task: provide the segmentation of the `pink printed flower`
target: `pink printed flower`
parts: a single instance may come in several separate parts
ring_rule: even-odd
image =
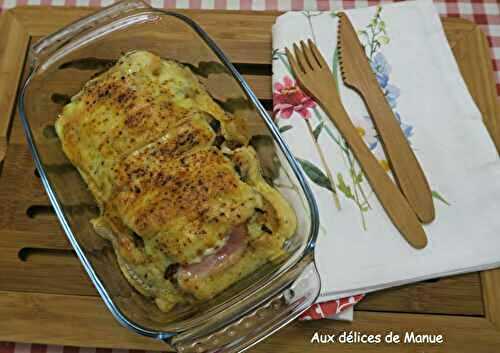
[[[315,107],[316,103],[300,89],[294,81],[287,75],[283,78],[283,83],[277,82],[274,86],[275,91],[273,93],[273,106],[274,104],[273,112],[275,115],[279,113],[281,117],[286,119],[290,118],[293,112],[298,112],[302,117],[306,119],[310,117],[310,113],[309,109]]]

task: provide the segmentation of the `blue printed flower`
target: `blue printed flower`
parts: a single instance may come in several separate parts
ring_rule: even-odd
[[[389,76],[381,73],[376,72],[376,77],[378,82],[382,89],[384,89],[387,85],[389,80]]]
[[[385,57],[381,52],[378,52],[371,61],[372,68],[376,75],[378,81],[380,85],[383,89],[387,86],[389,79],[389,75],[392,69]]]
[[[395,116],[398,121],[403,132],[405,136],[408,140],[410,142],[409,138],[413,135],[413,126],[410,125],[403,122],[402,121],[399,113],[398,112],[394,112],[395,114]]]
[[[410,138],[413,134],[413,127],[410,125],[403,123],[400,125],[403,131],[406,138]]]
[[[394,109],[396,106],[397,101],[396,103],[397,98],[399,98],[400,94],[400,89],[397,87],[391,84],[387,84],[383,89],[384,93],[385,96],[388,101],[390,106]]]
[[[367,41],[364,48],[369,48],[370,64],[380,86],[405,136],[409,141],[414,132],[413,126],[403,122],[399,114],[396,110],[397,105],[397,101],[401,93],[400,89],[396,86],[390,83],[390,76],[393,69],[382,52],[378,51],[373,56],[374,43],[383,44],[389,44],[388,38],[377,37],[374,35],[371,37],[365,34]],[[372,152],[374,153],[381,164],[388,172],[389,165],[379,142],[379,137],[375,130],[372,122],[370,116],[365,116],[361,123],[355,124],[358,130]]]

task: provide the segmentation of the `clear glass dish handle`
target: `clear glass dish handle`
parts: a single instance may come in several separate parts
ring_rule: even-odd
[[[265,303],[253,311],[241,317],[220,329],[206,334],[201,334],[196,337],[182,337],[183,335],[176,336],[168,342],[178,353],[234,353],[246,350],[267,337],[296,318],[314,303],[319,293],[320,287],[320,280],[314,262],[310,262],[305,268],[299,278],[279,293],[273,296]]]
[[[139,0],[127,0],[120,1],[108,7],[102,9],[90,15],[80,19],[74,22],[60,30],[48,36],[43,38],[34,45],[30,51],[30,63],[32,67],[47,57],[51,56],[54,52],[65,46],[70,39],[80,35],[118,18],[123,17],[132,11],[143,9],[151,9],[151,6],[144,2]]]

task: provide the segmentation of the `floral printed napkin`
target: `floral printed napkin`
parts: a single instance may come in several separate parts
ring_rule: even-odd
[[[336,47],[338,19],[335,12],[289,12],[279,17],[273,29],[273,59],[274,115],[281,131],[309,180],[320,209],[321,230],[316,250],[316,261],[322,280],[321,302],[342,298],[347,303],[354,303],[362,297],[353,295],[427,279],[500,266],[500,216],[500,161],[493,143],[482,121],[481,115],[467,90],[444,34],[438,14],[431,0],[420,0],[346,11],[358,33],[379,83],[428,178],[433,193],[437,216],[435,222],[424,227],[430,241],[424,250],[412,249],[400,235],[383,210],[345,141],[316,103],[298,88],[284,54],[284,48],[299,40],[311,38],[323,53],[339,85],[343,102],[356,128],[378,160],[390,175],[389,166],[370,117],[360,97],[342,84]],[[307,318],[316,318],[310,309]]]

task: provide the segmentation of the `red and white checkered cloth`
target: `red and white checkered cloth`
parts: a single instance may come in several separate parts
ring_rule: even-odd
[[[281,11],[298,10],[318,10],[325,11],[339,9],[347,9],[394,2],[399,0],[145,0],[154,7],[176,9],[217,9],[240,10],[277,10]],[[486,34],[491,48],[491,55],[496,78],[497,92],[500,97],[500,0],[433,0],[441,16],[448,17],[459,17],[467,19],[479,25]],[[5,343],[0,343],[0,353],[146,353],[146,351],[90,348],[67,347],[35,344]],[[0,13],[5,10],[16,6],[27,5],[82,6],[89,6],[98,7],[111,5],[115,0],[0,0]],[[346,309],[360,301],[364,296],[359,295],[353,297],[331,301],[327,303],[315,304],[300,318],[312,320],[329,317]]]
[[[345,9],[395,2],[399,0],[145,0],[153,6],[160,8],[226,9],[235,10],[278,10],[282,11],[297,10],[321,10],[326,11],[344,8]],[[478,24],[486,34],[491,48],[491,54],[496,78],[497,92],[500,96],[500,0],[433,0],[440,15],[448,17],[459,17],[467,19]],[[107,6],[115,2],[114,0],[0,0],[0,11],[16,6],[25,5],[81,6]]]
[[[18,343],[4,342],[0,342],[0,353],[157,353],[157,352],[141,350],[114,349],[104,348],[84,348],[69,346],[46,345],[40,344]]]

